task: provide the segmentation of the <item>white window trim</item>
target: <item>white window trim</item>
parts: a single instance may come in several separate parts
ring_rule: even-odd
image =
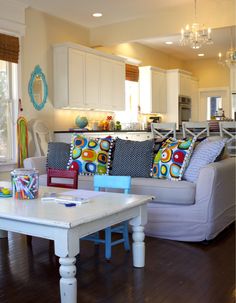
[[[14,162],[9,162],[5,163],[0,163],[0,173],[5,172],[9,172],[16,168],[17,164]]]
[[[16,36],[19,38],[19,47],[20,51],[19,54],[19,58],[17,66],[17,79],[18,81],[16,91],[11,93],[10,99],[12,99],[13,105],[12,117],[13,121],[12,125],[13,129],[12,134],[12,159],[7,161],[0,161],[0,172],[3,171],[9,171],[16,166],[17,162],[17,155],[18,151],[17,144],[17,126],[19,98],[20,100],[22,95],[21,84],[21,61],[22,56],[21,49],[21,37],[14,32],[8,32],[9,35]],[[2,31],[0,27],[0,33],[4,33],[4,29]],[[13,79],[10,80],[13,81]]]

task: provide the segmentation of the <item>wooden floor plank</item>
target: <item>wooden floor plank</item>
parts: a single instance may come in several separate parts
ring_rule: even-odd
[[[146,267],[142,269],[132,268],[132,254],[124,251],[122,245],[114,248],[111,262],[106,262],[104,258],[104,251],[103,247],[96,248],[91,242],[81,241],[81,252],[77,259],[78,299],[79,303],[148,303],[152,302],[157,303],[231,303],[235,302],[235,230],[233,225],[219,237],[207,245],[199,243],[187,243],[146,237]],[[33,238],[32,247],[27,245],[26,237],[18,234],[9,233],[9,239],[0,239],[0,303],[59,303],[59,269],[58,258],[54,256],[52,243],[43,239]]]

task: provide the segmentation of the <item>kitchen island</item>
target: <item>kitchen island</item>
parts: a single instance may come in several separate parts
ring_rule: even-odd
[[[115,138],[117,137],[122,139],[140,141],[148,140],[154,137],[153,136],[151,132],[152,131],[142,130],[130,130],[108,131],[104,131],[98,130],[100,131],[94,131],[74,130],[70,130],[68,131],[54,131],[54,141],[58,142],[62,142],[71,143],[71,138],[72,134],[76,133],[80,133],[86,136],[91,137],[101,138],[104,137],[111,136]]]

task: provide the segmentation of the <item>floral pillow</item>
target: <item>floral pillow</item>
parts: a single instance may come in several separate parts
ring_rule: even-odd
[[[68,169],[73,170],[78,170],[79,174],[87,174],[91,175],[96,174],[108,174],[109,170],[110,158],[111,151],[113,143],[113,139],[111,137],[103,138],[90,138],[77,134],[72,137],[71,150],[70,157],[68,165]]]
[[[184,140],[178,140],[170,138],[164,142],[156,155],[154,159],[152,171],[152,177],[155,178],[175,180],[181,180],[183,174],[188,164],[193,148],[195,141],[195,137],[193,140],[192,138]]]

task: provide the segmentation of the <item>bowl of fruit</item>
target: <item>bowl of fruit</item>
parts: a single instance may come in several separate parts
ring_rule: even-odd
[[[7,197],[12,197],[12,187],[11,182],[4,181],[0,181],[0,198],[2,197],[6,198]]]

